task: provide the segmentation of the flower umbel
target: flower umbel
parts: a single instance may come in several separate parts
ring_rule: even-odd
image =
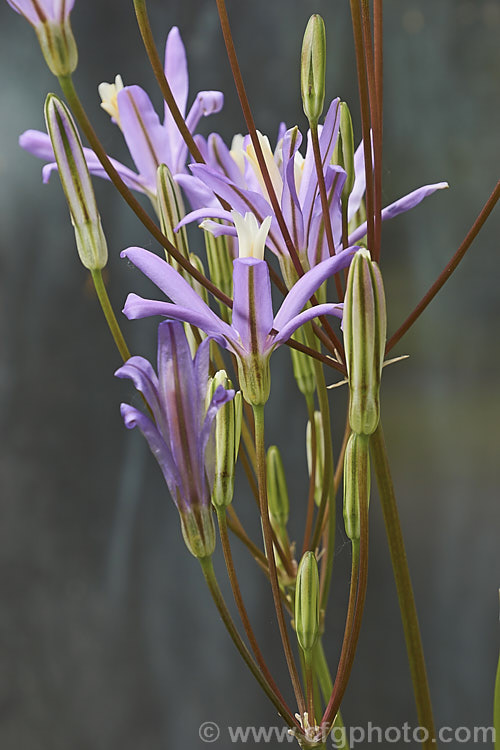
[[[213,481],[214,470],[213,429],[213,421],[219,409],[234,396],[234,391],[218,386],[206,408],[206,397],[208,385],[209,340],[202,342],[193,361],[183,326],[175,321],[166,321],[160,324],[158,331],[158,375],[147,360],[138,356],[131,357],[115,374],[118,378],[129,378],[142,394],[151,412],[153,419],[128,404],[121,404],[121,414],[128,429],[139,427],[162,471],[173,499],[179,511],[184,539],[191,553],[199,559],[212,555],[215,544],[215,533],[210,506],[210,487]]]

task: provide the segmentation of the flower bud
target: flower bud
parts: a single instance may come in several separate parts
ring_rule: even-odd
[[[234,238],[225,235],[215,236],[209,231],[204,231],[208,267],[211,279],[214,284],[229,297],[232,298],[233,294],[233,263],[234,257],[233,250]],[[229,308],[224,304],[220,302],[220,313],[224,321],[230,323],[231,319]]]
[[[315,373],[313,359],[308,355],[291,348],[290,349],[294,376],[298,387],[301,393],[306,397],[314,395],[316,387]],[[299,328],[291,338],[302,344],[307,344],[303,329]]]
[[[189,249],[186,228],[182,227],[177,233],[174,229],[184,217],[186,213],[179,186],[175,182],[169,169],[166,164],[162,164],[158,167],[157,174],[157,205],[161,229],[163,233],[167,238],[179,251],[185,258],[189,258]],[[172,265],[184,275],[182,268],[174,261]]]
[[[314,497],[316,505],[320,506],[323,489],[324,467],[324,456],[325,452],[324,445],[324,436],[321,411],[314,411],[314,420],[316,447],[314,458],[315,462],[315,470]],[[306,445],[308,472],[311,477],[313,464],[312,441],[312,427],[310,419],[307,424],[306,435]]]
[[[267,483],[269,507],[270,517],[274,527],[282,528],[286,528],[289,514],[289,500],[285,474],[280,452],[277,446],[274,445],[269,447],[267,454]]]
[[[340,120],[339,141],[341,146],[342,158],[342,166],[346,172],[347,176],[342,193],[342,200],[347,201],[353,189],[355,177],[354,158],[354,152],[355,152],[352,120],[349,108],[345,102],[340,102]]]
[[[68,0],[64,2],[49,0],[7,0],[8,4],[18,13],[25,17],[35,30],[45,59],[52,73],[57,76],[69,75],[76,69],[78,58],[76,43],[70,25],[69,16],[75,0]]]
[[[229,401],[220,408],[215,418],[215,471],[211,496],[212,502],[216,507],[227,507],[232,501],[234,490],[234,473],[239,447],[241,429],[242,409],[241,393],[237,392],[233,400]],[[225,371],[221,369],[209,382],[209,386],[207,390],[207,404],[209,404],[217,388],[222,385],[226,390],[232,390],[232,384]]]
[[[303,40],[301,59],[301,92],[304,112],[310,123],[317,124],[323,111],[325,92],[326,46],[326,34],[323,19],[318,14],[314,14],[310,18],[306,28]]]
[[[314,646],[319,632],[319,595],[320,591],[317,561],[313,552],[308,550],[303,556],[300,563],[297,576],[295,598],[295,627],[299,643],[304,652],[310,652]]]
[[[382,279],[378,265],[371,261],[369,250],[361,249],[355,255],[350,266],[344,303],[343,325],[344,343],[349,382],[350,394],[349,417],[351,429],[356,433],[368,435],[372,434],[377,427],[379,419],[379,391],[386,339],[386,316],[385,299]]]
[[[80,259],[84,266],[91,271],[101,269],[106,265],[108,256],[106,239],[104,235],[88,168],[85,159],[80,138],[70,113],[62,101],[52,94],[48,94],[45,106],[45,119],[58,167],[59,175],[69,208]]]
[[[193,556],[200,559],[210,557],[215,550],[216,538],[213,514],[210,508],[203,505],[198,505],[180,510],[180,515],[182,532],[184,540],[189,550]]]
[[[358,540],[360,536],[360,514],[361,502],[368,507],[370,492],[370,468],[368,442],[367,436],[352,433],[347,444],[344,460],[344,488],[343,511],[346,534],[352,540]]]

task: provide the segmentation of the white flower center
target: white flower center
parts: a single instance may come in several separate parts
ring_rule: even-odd
[[[115,82],[111,84],[104,82],[98,86],[98,91],[101,98],[101,106],[115,121],[121,129],[121,124],[118,106],[117,97],[118,93],[124,88],[124,84],[120,75],[115,76]]]
[[[272,219],[271,216],[266,217],[260,226],[254,214],[248,213],[243,216],[235,210],[231,211],[237,233],[239,246],[239,258],[252,257],[260,260],[264,260],[264,250]]]

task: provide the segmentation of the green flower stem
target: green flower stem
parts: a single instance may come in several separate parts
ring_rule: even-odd
[[[270,522],[267,492],[265,439],[264,422],[264,405],[253,406],[255,427],[255,436],[260,510],[265,548],[268,564],[269,575],[279,628],[286,660],[300,715],[305,713],[305,705],[303,692],[291,647],[281,602],[279,585],[274,552],[272,531]]]
[[[385,523],[405,636],[407,650],[417,709],[419,724],[429,731],[429,739],[421,745],[427,750],[437,747],[430,693],[416,608],[394,491],[381,423],[371,438],[371,451]]]
[[[95,132],[75,89],[72,76],[59,76],[60,86],[77,121],[111,181],[142,223],[165,250],[173,256],[180,266],[218,299],[228,306],[232,308],[232,300],[219,289],[185,258],[182,254],[164,235],[120,177],[107,155]]]
[[[325,704],[329,699],[333,690],[333,684],[323,647],[322,639],[318,639],[314,651],[314,667],[315,673],[318,678],[321,690]],[[332,728],[343,730],[345,729],[343,720],[340,711],[338,711],[333,723]],[[336,745],[337,750],[349,750],[346,733],[343,731],[338,733],[342,738],[341,743]]]
[[[229,539],[227,523],[226,509],[218,507],[216,509],[220,535],[223,552],[227,570],[233,595],[244,629],[258,665],[266,681],[276,697],[281,707],[280,714],[287,717],[289,726],[294,724],[293,714],[278,688],[268,668],[258,644],[246,610],[237,577]]]
[[[107,322],[110,331],[120,354],[125,363],[131,356],[112,307],[107,292],[102,276],[101,269],[91,270],[91,274],[97,295]]]
[[[314,397],[311,395],[307,395],[306,400],[309,422],[311,426],[311,472],[309,480],[309,487],[307,509],[306,521],[303,540],[302,555],[307,551],[309,542],[311,536],[315,502],[315,490],[317,466],[317,441],[314,402]]]
[[[295,719],[289,717],[288,713],[282,714],[282,707],[257,666],[236,628],[229,612],[216,578],[211,557],[206,557],[199,560],[206,582],[215,604],[233,642],[245,662],[264,692],[288,725],[292,728],[297,728],[298,724]]]
[[[320,611],[326,611],[327,604],[332,576],[333,571],[335,530],[335,513],[329,513],[328,518],[327,539],[325,561],[322,568],[321,585]],[[332,497],[330,500],[330,507],[335,505],[335,501],[341,480],[343,475],[344,457],[347,444],[350,434],[350,425],[346,415],[346,423],[344,436],[340,453],[337,460],[337,464],[334,475]]]

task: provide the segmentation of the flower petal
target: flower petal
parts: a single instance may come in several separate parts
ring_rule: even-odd
[[[297,329],[305,323],[317,317],[324,315],[334,315],[340,318],[342,317],[343,307],[343,303],[326,303],[310,307],[307,309],[295,316],[285,324],[273,339],[273,346],[283,343],[289,339]]]
[[[328,278],[340,270],[347,267],[350,263],[354,254],[358,248],[351,247],[320,263],[305,274],[296,282],[285,298],[274,320],[274,328],[279,331],[299,313],[300,313],[306,303],[323,282]]]
[[[423,186],[402,197],[382,210],[382,220],[390,219],[400,214],[410,210],[417,206],[424,199],[438,190],[444,189],[449,187],[448,182],[437,183]],[[349,237],[349,245],[364,237],[367,231],[367,225],[365,221],[364,223],[354,230]]]
[[[161,163],[165,163],[173,173],[171,166],[172,160],[167,133],[160,121],[146,92],[140,86],[127,86],[118,92],[117,99],[122,129],[129,150],[139,172],[146,181],[150,190],[154,193],[156,189],[157,168]]]
[[[233,263],[233,303],[232,328],[236,330],[239,335],[243,348],[250,353],[260,353],[266,348],[267,338],[273,326],[273,317],[271,291],[268,263],[254,258],[237,258]]]

